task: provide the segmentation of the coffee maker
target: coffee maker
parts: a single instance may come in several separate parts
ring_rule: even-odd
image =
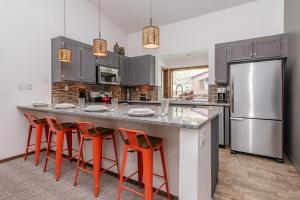
[[[219,87],[221,88],[217,88],[217,102],[220,103],[224,103],[228,102],[226,100],[226,87]]]

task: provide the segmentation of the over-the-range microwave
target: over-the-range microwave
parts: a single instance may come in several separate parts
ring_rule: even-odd
[[[119,69],[103,66],[97,66],[97,83],[100,84],[104,84],[119,85],[120,83],[120,73]]]

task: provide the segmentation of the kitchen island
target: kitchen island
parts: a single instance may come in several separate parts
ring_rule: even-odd
[[[80,120],[84,120],[93,122],[98,126],[117,129],[122,128],[141,130],[150,135],[161,137],[164,141],[168,175],[170,188],[171,193],[183,200],[210,200],[214,191],[218,177],[218,130],[218,119],[219,111],[213,107],[203,107],[195,108],[170,106],[168,115],[164,116],[160,116],[160,106],[154,105],[125,105],[119,104],[117,111],[97,112],[86,112],[77,108],[71,109],[57,109],[50,107],[17,106],[21,112],[32,112],[40,117],[45,116],[55,116],[62,122],[68,121],[73,122]],[[131,108],[146,107],[156,111],[156,115],[149,117],[130,117],[127,113]],[[129,155],[125,175],[129,175],[136,170],[137,162],[135,154]],[[156,173],[162,174],[162,170],[160,162],[159,155],[154,154],[154,164],[153,168]],[[116,131],[118,149],[119,161],[120,163],[123,149],[123,142],[118,136]],[[104,144],[104,155],[107,157],[112,156],[113,152],[110,144]],[[153,182],[154,187],[158,187],[161,179],[154,177]],[[85,157],[91,156],[91,149],[85,149]],[[104,167],[108,164],[104,162]],[[137,176],[132,178],[137,180]],[[73,144],[77,144],[76,140]]]

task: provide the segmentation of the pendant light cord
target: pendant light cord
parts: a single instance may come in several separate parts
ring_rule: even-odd
[[[150,26],[152,26],[152,0],[150,0]]]
[[[64,36],[66,36],[66,0],[64,0]]]
[[[100,32],[101,28],[101,16],[100,12],[101,8],[100,4],[100,0],[99,1],[99,6],[98,4],[99,14],[98,12],[99,16],[99,39],[101,39],[101,30]]]

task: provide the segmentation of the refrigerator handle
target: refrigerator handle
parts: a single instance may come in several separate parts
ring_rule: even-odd
[[[232,117],[229,119],[237,121],[243,121],[245,119],[241,118],[238,118]]]
[[[233,114],[234,112],[234,76],[232,76],[231,85],[231,108]]]

